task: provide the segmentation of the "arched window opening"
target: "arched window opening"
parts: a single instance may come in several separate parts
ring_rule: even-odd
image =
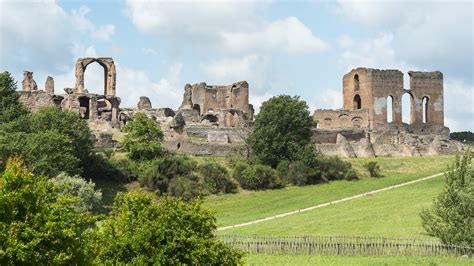
[[[393,98],[392,96],[388,96],[387,99],[387,112],[386,110],[387,116],[387,122],[389,123],[393,122]]]
[[[359,77],[357,73],[354,77],[354,91],[359,91]]]
[[[200,108],[199,104],[194,104],[193,109],[198,111],[199,115],[201,114]]]
[[[423,116],[423,123],[428,123],[428,108],[429,98],[426,96],[422,98],[422,108],[423,114],[422,112]]]
[[[80,107],[79,112],[80,112],[80,116],[85,119],[89,119],[89,103],[90,99],[88,97],[82,96],[83,97],[79,97],[79,103]]]
[[[84,88],[90,93],[95,93],[101,95],[105,95],[106,81],[107,80],[105,68],[98,63],[97,62],[93,62],[89,64],[85,67],[84,74]]]
[[[414,109],[413,102],[413,97],[411,94],[407,93],[405,93],[402,97],[402,120],[404,123],[411,124],[413,121],[413,107]]]
[[[362,105],[361,107],[361,99],[360,95],[356,94],[354,98],[354,110],[356,110],[361,109]]]

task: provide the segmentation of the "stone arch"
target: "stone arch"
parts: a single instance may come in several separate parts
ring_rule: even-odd
[[[194,104],[192,108],[194,110],[198,111],[199,115],[201,114],[201,109],[199,104]]]
[[[422,96],[422,122],[424,123],[428,123],[429,121],[429,98],[428,96],[424,96],[423,98]]]
[[[357,110],[362,108],[361,99],[360,95],[358,94],[357,93],[354,97],[354,110]]]
[[[94,62],[96,62],[104,68],[104,95],[109,96],[116,96],[116,70],[114,62],[112,58],[106,57],[101,57],[99,58],[80,58],[76,61],[75,70],[76,83],[75,87],[77,92],[81,93],[85,93],[84,82],[84,73],[88,65]]]
[[[358,74],[355,74],[354,79],[354,91],[359,91],[359,78]]]

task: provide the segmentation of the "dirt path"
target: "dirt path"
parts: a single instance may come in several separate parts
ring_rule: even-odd
[[[436,174],[430,176],[391,186],[352,196],[333,201],[326,203],[320,204],[305,208],[272,216],[239,224],[238,224],[217,228],[217,231],[221,231],[230,229],[240,227],[251,225],[284,217],[300,213],[305,212],[324,207],[336,204],[370,195],[381,192],[409,185],[431,179],[439,176],[444,175],[444,172]]]

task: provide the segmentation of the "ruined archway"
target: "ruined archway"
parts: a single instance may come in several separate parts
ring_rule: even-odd
[[[104,57],[99,58],[79,58],[76,62],[75,71],[76,83],[75,88],[77,92],[81,93],[85,93],[84,82],[84,73],[88,65],[94,62],[96,62],[104,68],[104,95],[109,96],[115,96],[116,84],[116,71],[114,62],[112,58]]]
[[[361,107],[361,98],[359,94],[356,94],[354,97],[354,102],[353,107],[354,105],[354,110],[356,110],[361,109],[362,105]]]
[[[354,79],[354,91],[359,91],[359,78],[358,74],[355,74]]]

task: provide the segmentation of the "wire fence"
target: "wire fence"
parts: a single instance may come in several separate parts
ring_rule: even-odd
[[[218,235],[217,237],[226,244],[234,247],[245,252],[253,253],[276,254],[308,254],[331,255],[363,255],[414,256],[461,256],[466,255],[472,258],[473,252],[473,248],[453,245],[445,245],[431,240],[410,238],[367,237],[341,236],[288,236],[284,237],[270,236],[253,236],[231,235]]]

